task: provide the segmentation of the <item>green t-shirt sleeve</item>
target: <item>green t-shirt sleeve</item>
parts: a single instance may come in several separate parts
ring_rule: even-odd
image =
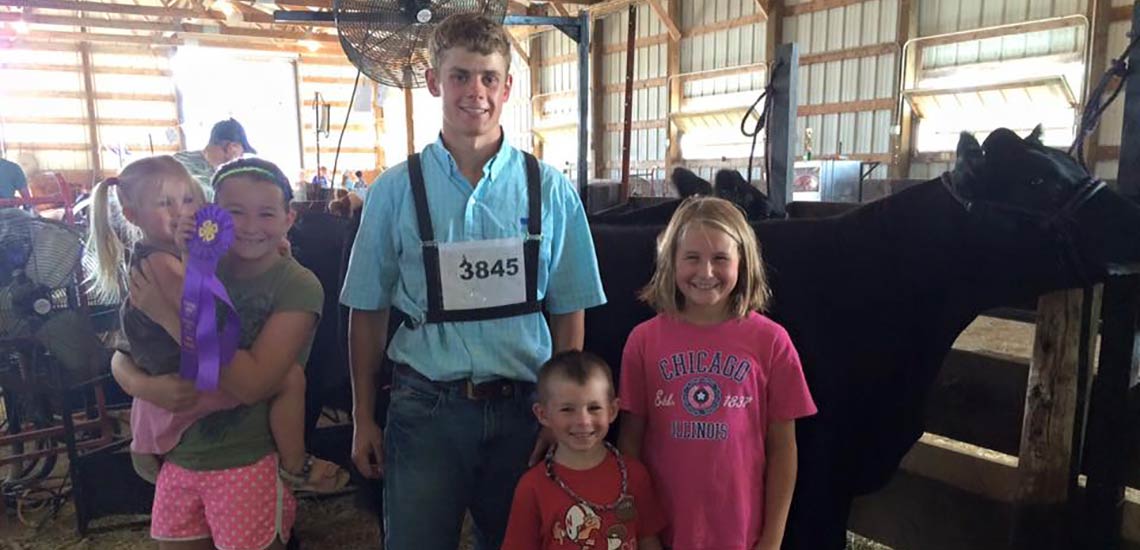
[[[311,312],[320,317],[323,310],[324,295],[323,288],[317,277],[311,271],[295,262],[283,282],[282,291],[278,293],[272,310],[276,312],[294,311]]]

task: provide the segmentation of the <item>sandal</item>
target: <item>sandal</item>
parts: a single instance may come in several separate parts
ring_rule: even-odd
[[[289,472],[279,467],[279,476],[296,492],[301,492],[322,494],[335,493],[344,489],[349,482],[349,472],[332,462],[315,457],[310,454],[306,454],[300,474]]]

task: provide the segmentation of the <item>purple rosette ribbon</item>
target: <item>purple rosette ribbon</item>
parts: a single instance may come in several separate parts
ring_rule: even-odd
[[[233,221],[227,211],[215,205],[206,205],[195,214],[195,231],[187,243],[188,253],[180,312],[181,322],[181,352],[180,375],[187,380],[195,380],[198,390],[212,391],[217,390],[221,367],[230,362],[238,346],[240,323],[236,310],[216,274],[217,263],[233,242],[234,234]],[[220,333],[216,308],[219,300],[227,310]]]

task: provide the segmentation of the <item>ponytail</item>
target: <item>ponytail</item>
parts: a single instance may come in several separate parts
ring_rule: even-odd
[[[96,268],[89,278],[96,296],[111,303],[118,303],[123,293],[123,277],[125,273],[125,246],[112,226],[109,195],[109,187],[118,185],[118,178],[111,177],[97,184],[94,189],[91,207],[91,220],[90,235],[87,245],[88,251],[96,260]]]

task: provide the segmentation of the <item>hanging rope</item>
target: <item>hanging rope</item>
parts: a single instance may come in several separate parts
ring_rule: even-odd
[[[765,138],[764,170],[763,174],[765,183],[767,189],[766,193],[770,196],[770,157],[769,136],[770,132],[767,126],[767,121],[772,111],[774,94],[773,75],[784,63],[780,59],[769,72],[768,82],[761,93],[743,116],[740,127],[742,135],[752,139],[747,169],[747,180],[751,185],[752,177],[752,170],[758,137],[763,130]],[[756,115],[756,121],[750,131],[747,126],[750,118]],[[758,112],[757,107],[762,101],[763,105]]]
[[[352,111],[362,72],[359,68],[355,79],[354,85],[346,111],[346,116],[339,135],[337,146],[334,157],[334,164],[332,174],[333,179],[329,184],[330,188],[335,186],[335,179],[338,173],[337,169],[341,147],[347,127],[348,121]]]
[[[1111,66],[1102,76],[1098,83],[1089,95],[1089,99],[1083,111],[1080,123],[1073,143],[1068,150],[1068,154],[1074,156],[1085,170],[1089,171],[1086,161],[1084,146],[1088,138],[1097,128],[1103,114],[1116,99],[1124,88],[1128,76],[1131,70],[1128,63],[1128,58],[1131,52],[1140,40],[1140,32],[1133,32],[1128,45],[1120,56],[1112,60]],[[1106,92],[1115,79],[1115,88],[1104,98]]]

